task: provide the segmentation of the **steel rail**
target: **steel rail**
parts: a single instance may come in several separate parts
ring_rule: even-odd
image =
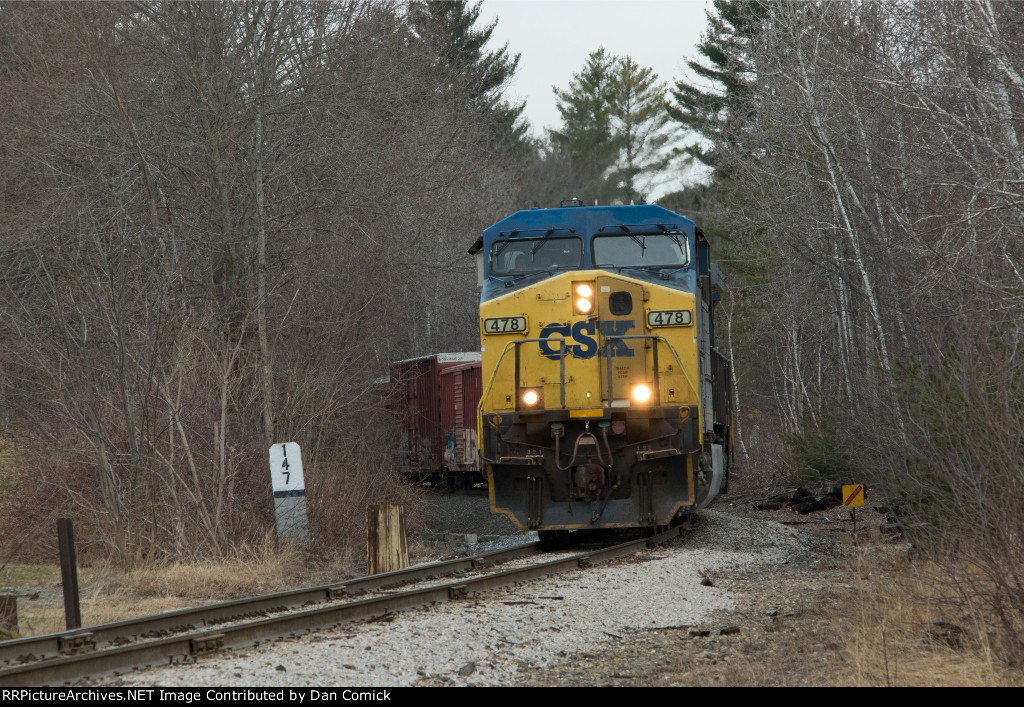
[[[409,590],[365,599],[333,603],[239,624],[228,625],[142,642],[58,657],[0,669],[0,687],[58,685],[85,678],[95,678],[132,669],[188,662],[223,649],[250,648],[269,641],[291,637],[352,622],[385,618],[397,612],[475,595],[482,592],[591,566],[595,564],[630,555],[676,536],[684,527],[674,528],[649,538],[634,540],[609,547],[523,567],[487,573],[478,577],[464,578],[431,587]]]
[[[478,554],[468,557],[419,565],[391,572],[361,577],[334,583],[221,602],[66,631],[0,641],[0,668],[91,650],[104,649],[218,625],[230,621],[263,616],[268,613],[296,609],[310,604],[352,597],[357,595],[413,582],[482,568],[539,553],[539,543],[528,544]]]

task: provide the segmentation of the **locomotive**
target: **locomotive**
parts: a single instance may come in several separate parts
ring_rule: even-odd
[[[727,490],[732,448],[731,363],[715,346],[715,308],[722,294],[722,273],[711,261],[708,240],[692,220],[654,204],[586,207],[571,199],[557,208],[521,210],[486,229],[472,247],[482,288],[479,316],[483,386],[477,417],[479,454],[485,465],[492,513],[507,515],[522,530],[538,530],[543,542],[567,536],[570,531],[606,528],[645,528],[649,533],[683,520]]]

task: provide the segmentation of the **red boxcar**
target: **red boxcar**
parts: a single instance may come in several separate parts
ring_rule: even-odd
[[[392,365],[390,375],[392,402],[400,428],[398,451],[398,463],[404,472],[424,483],[465,487],[483,480],[476,445],[476,412],[482,389],[480,353],[470,352],[439,354],[401,361]]]

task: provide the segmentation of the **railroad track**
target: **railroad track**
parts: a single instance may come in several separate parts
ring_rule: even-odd
[[[495,569],[496,565],[540,553],[538,543],[331,584],[176,611],[76,630],[0,642],[0,687],[59,685],[140,668],[187,662],[227,649],[250,648],[259,644],[357,621],[384,619],[397,612],[466,597],[518,583],[579,569],[629,555],[678,535],[682,528],[673,528],[661,534],[511,569]],[[359,599],[359,594],[470,571],[480,572],[475,576],[460,576],[451,581]]]

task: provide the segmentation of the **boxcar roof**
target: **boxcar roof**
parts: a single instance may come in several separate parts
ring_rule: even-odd
[[[412,358],[394,362],[392,365],[404,364],[431,359],[436,359],[438,363],[448,363],[477,362],[481,361],[481,353],[477,351],[475,352],[465,352],[443,353],[431,354]]]

